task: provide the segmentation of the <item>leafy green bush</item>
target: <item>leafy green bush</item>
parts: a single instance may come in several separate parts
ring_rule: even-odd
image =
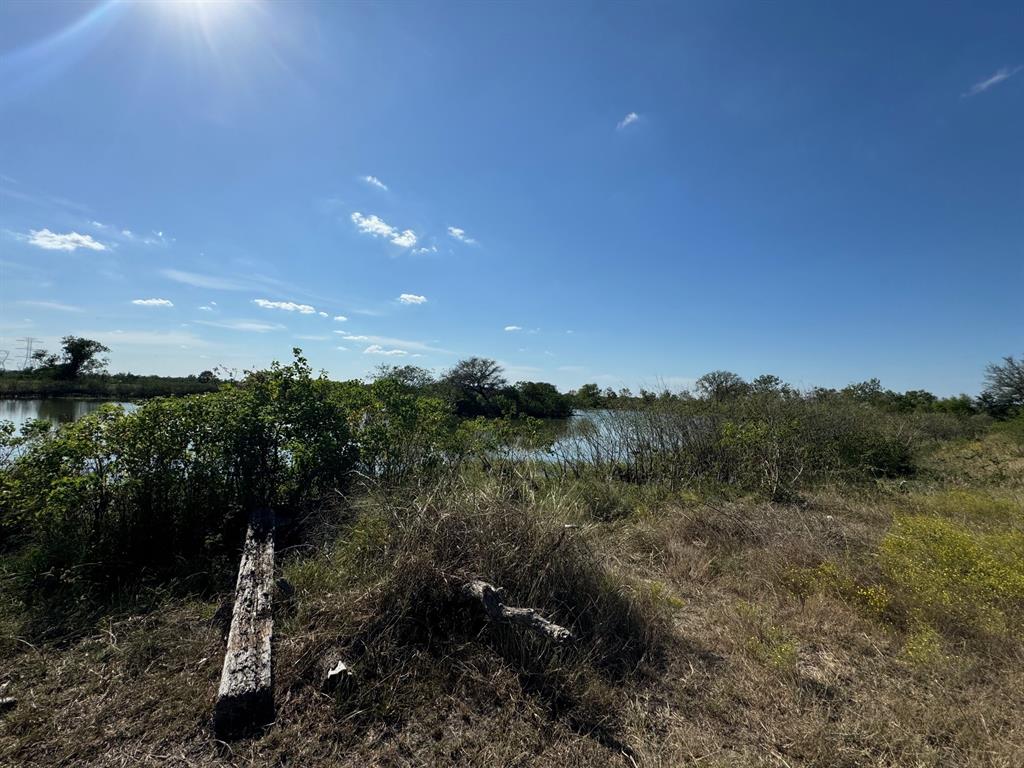
[[[307,361],[298,356],[293,364],[251,374],[242,384],[213,394],[150,401],[128,415],[115,406],[106,406],[58,430],[37,422],[18,446],[19,454],[0,475],[0,526],[6,534],[7,559],[27,608],[47,611],[53,602],[95,605],[146,582],[190,579],[192,587],[221,583],[231,575],[249,511],[262,506],[293,513],[344,483],[355,458],[346,411],[330,398],[330,381],[312,377]]]
[[[651,399],[632,408],[598,412],[587,417],[591,423],[576,427],[555,449],[554,458],[563,471],[580,476],[589,464],[630,482],[728,486],[756,492],[772,498],[789,498],[806,482],[907,475],[913,473],[916,448],[926,438],[908,422],[909,417],[886,413],[871,406],[842,399],[823,402],[790,391],[741,393],[725,399]]]
[[[331,389],[331,400],[347,414],[357,453],[357,469],[362,477],[376,484],[394,485],[406,481],[432,481],[454,451],[453,436],[455,425],[449,405],[439,398],[422,396],[393,377],[383,377],[368,385],[353,381],[335,385]]]

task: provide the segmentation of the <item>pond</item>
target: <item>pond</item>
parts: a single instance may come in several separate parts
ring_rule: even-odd
[[[54,424],[61,424],[77,420],[107,403],[120,405],[129,411],[137,408],[133,403],[81,398],[48,398],[46,399],[0,399],[0,421],[12,421],[19,432],[24,424],[35,419],[45,419]]]

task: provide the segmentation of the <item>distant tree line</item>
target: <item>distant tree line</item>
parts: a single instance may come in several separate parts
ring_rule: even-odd
[[[26,367],[16,371],[0,371],[0,397],[62,397],[75,396],[120,399],[133,399],[159,396],[192,394],[217,390],[222,383],[214,371],[207,370],[187,377],[170,377],[124,373],[111,374],[106,371],[110,349],[96,340],[70,335],[62,338],[60,351],[53,353],[43,348],[33,351]]]
[[[640,402],[699,399],[717,402],[723,402],[751,395],[766,394],[823,401],[840,399],[868,404],[885,411],[899,413],[927,412],[963,415],[986,414],[1003,421],[1024,414],[1024,361],[1008,355],[1002,362],[988,365],[985,374],[985,386],[977,398],[964,394],[948,397],[939,397],[925,390],[911,390],[900,392],[884,388],[876,377],[840,389],[816,387],[807,392],[800,391],[773,375],[760,375],[749,382],[733,372],[719,370],[708,373],[696,380],[693,391],[673,392],[667,389],[653,391],[642,388],[635,394],[627,388],[616,390],[609,387],[602,390],[596,383],[588,383],[568,393],[573,406],[582,409],[629,407]]]
[[[576,409],[629,407],[642,402],[700,399],[719,403],[749,395],[767,394],[824,401],[839,399],[868,404],[885,411],[901,413],[934,412],[967,415],[983,413],[1004,421],[1024,413],[1024,360],[1009,356],[986,367],[984,390],[975,398],[965,394],[941,398],[925,390],[896,391],[883,388],[877,377],[839,389],[817,387],[803,393],[770,373],[747,381],[737,374],[722,370],[709,372],[696,380],[693,391],[661,391],[602,388],[592,382],[563,394],[552,383],[531,381],[509,382],[501,365],[492,359],[473,356],[460,361],[439,376],[417,365],[380,366],[371,379],[392,381],[410,392],[436,397],[447,403],[455,415],[465,418],[486,417],[566,418]],[[0,374],[0,394],[31,395],[88,394],[113,397],[141,397],[215,390],[223,381],[209,369],[190,377],[163,377],[105,373],[109,348],[97,341],[78,336],[64,336],[59,354],[37,349],[33,354],[28,369]]]

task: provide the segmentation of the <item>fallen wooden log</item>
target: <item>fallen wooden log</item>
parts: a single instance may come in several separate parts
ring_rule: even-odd
[[[480,602],[488,616],[494,621],[521,625],[559,644],[574,640],[571,630],[546,620],[533,608],[512,607],[505,605],[503,601],[504,595],[503,590],[481,580],[473,580],[463,585],[462,590],[463,594]]]
[[[271,722],[274,718],[272,660],[272,636],[273,632],[272,597],[274,582],[274,514],[272,510],[258,510],[251,515],[238,572],[235,599],[217,700],[214,711],[214,731],[218,738],[227,739],[250,733]]]

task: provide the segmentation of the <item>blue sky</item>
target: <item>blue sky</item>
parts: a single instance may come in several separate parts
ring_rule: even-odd
[[[893,389],[926,388],[941,394],[978,391],[984,363],[1024,351],[1024,13],[1020,3],[395,3],[379,4],[230,2],[58,3],[0,3],[0,349],[15,350],[25,335],[52,349],[67,332],[99,338],[112,347],[112,369],[185,375],[218,365],[241,370],[287,357],[301,345],[314,366],[340,377],[362,376],[380,363],[411,363],[440,370],[471,353],[500,359],[513,379],[550,380],[561,386],[682,386],[710,369],[776,374],[800,386],[840,385],[877,375]]]

